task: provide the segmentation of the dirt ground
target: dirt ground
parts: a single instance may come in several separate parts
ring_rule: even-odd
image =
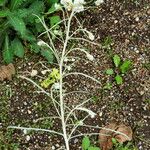
[[[81,76],[70,76],[64,80],[69,83],[65,86],[67,91],[78,90],[84,90],[89,94],[71,94],[66,99],[66,103],[72,107],[92,95],[94,100],[85,106],[96,112],[97,116],[93,119],[87,119],[85,124],[103,126],[115,120],[116,121],[131,126],[134,134],[133,137],[133,144],[140,150],[150,150],[150,67],[150,1],[146,0],[109,0],[97,8],[92,8],[79,15],[79,19],[85,28],[92,32],[96,37],[96,42],[104,46],[100,48],[92,45],[86,45],[85,41],[82,44],[90,50],[90,54],[94,55],[94,61],[90,62],[83,56],[72,69],[72,71],[82,72],[86,74],[91,75],[102,83],[99,85]],[[11,125],[30,127],[36,127],[60,130],[61,125],[58,121],[54,122],[52,118],[44,120],[38,120],[41,118],[55,115],[55,110],[53,110],[51,101],[44,94],[35,92],[37,89],[30,83],[20,78],[17,78],[17,75],[27,75],[33,69],[38,70],[38,75],[42,76],[41,72],[42,70],[41,64],[36,63],[44,59],[37,55],[32,55],[28,50],[23,60],[17,60],[15,66],[17,70],[17,74],[12,81],[5,81],[0,83],[0,148],[3,149],[6,145],[8,150],[15,150],[15,146],[19,143],[19,150],[40,150],[59,149],[63,144],[63,140],[59,137],[43,132],[30,132],[26,134],[19,130],[8,130],[6,126]],[[114,68],[112,58],[114,54],[118,54],[122,60],[131,60],[133,65],[131,69],[123,77],[123,85],[117,85],[114,80],[114,76],[106,75],[105,71],[109,68]],[[77,138],[71,141],[71,150],[81,149],[81,142],[82,138]],[[77,132],[90,132],[89,128],[79,128]],[[112,84],[112,88],[108,90],[104,88],[107,82]],[[39,77],[32,77],[37,83],[40,82]],[[92,136],[92,141],[98,141],[97,136]],[[112,40],[106,44],[105,42],[107,38]],[[81,56],[81,53],[75,53],[76,57]],[[82,117],[83,114],[79,114],[79,118]],[[94,130],[95,132],[99,132],[98,130]],[[50,65],[51,69],[54,66]],[[93,142],[98,145],[98,142]]]

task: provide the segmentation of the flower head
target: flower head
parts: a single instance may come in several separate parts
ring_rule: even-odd
[[[54,89],[59,90],[60,88],[60,84],[58,83],[54,83],[53,85]]]
[[[62,0],[59,2],[63,5],[64,5],[65,8],[69,11],[71,11],[73,6],[73,4],[72,0]]]
[[[104,2],[104,0],[96,0],[95,3],[96,6],[98,6]]]
[[[79,12],[80,12],[84,10],[84,6],[83,5],[85,4],[84,0],[73,0],[75,1],[69,0],[62,0],[60,1],[62,5],[64,5],[65,8],[69,11],[74,10],[72,11]]]

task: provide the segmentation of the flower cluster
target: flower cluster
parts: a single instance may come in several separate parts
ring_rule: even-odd
[[[96,0],[95,3],[96,6],[98,6],[104,2],[104,0]]]
[[[84,6],[82,6],[86,3],[85,2],[84,0],[73,0],[75,1],[71,0],[62,0],[60,1],[63,6],[69,11],[73,10],[75,12],[80,12],[84,10]]]

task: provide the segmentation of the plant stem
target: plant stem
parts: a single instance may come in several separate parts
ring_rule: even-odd
[[[69,150],[69,142],[66,129],[65,118],[65,110],[64,105],[63,90],[63,64],[65,53],[69,39],[69,35],[71,23],[71,20],[73,16],[74,13],[73,10],[69,18],[67,26],[66,37],[63,49],[61,58],[59,67],[60,71],[60,107],[61,115],[62,127],[64,139],[65,140],[66,150]]]

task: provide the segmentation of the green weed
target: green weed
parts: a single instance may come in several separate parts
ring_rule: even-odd
[[[43,56],[48,60],[53,58],[52,57],[51,49],[47,47],[44,50],[43,46],[41,49],[36,43],[37,43],[37,38],[38,34],[44,31],[44,28],[38,18],[42,18],[44,17],[46,21],[50,22],[50,27],[54,26],[56,24],[61,20],[59,16],[52,14],[57,11],[58,11],[58,8],[54,7],[55,3],[59,2],[57,1],[59,0],[55,0],[47,2],[42,1],[32,0],[27,1],[21,0],[15,1],[17,0],[11,0],[9,1],[2,1],[0,4],[0,38],[1,36],[0,45],[0,49],[3,49],[2,53],[4,62],[9,63],[13,62],[14,58],[16,57],[23,58],[25,53],[25,47],[29,47],[32,51],[32,52],[39,53]],[[55,34],[59,26],[56,26],[53,31],[55,30]],[[47,57],[47,54],[50,54],[51,57]],[[48,14],[45,13],[45,11],[48,11]],[[49,11],[45,9],[50,8]],[[50,14],[51,16],[48,15]]]
[[[121,85],[123,82],[123,78],[124,74],[126,74],[131,67],[132,66],[132,62],[129,60],[122,61],[120,57],[121,56],[115,55],[114,55],[112,59],[113,59],[114,68],[110,68],[106,70],[106,74],[110,76],[114,76],[115,83],[118,85]],[[111,87],[112,87],[110,83],[108,83],[103,87],[106,89],[111,89]]]
[[[93,146],[92,147],[91,142],[89,138],[89,136],[88,138],[87,136],[83,138],[82,143],[82,150],[100,150],[100,148],[95,146]]]
[[[112,149],[117,150],[137,150],[137,148],[133,146],[134,145],[130,142],[129,142],[126,144],[121,143],[117,142],[118,141],[114,138],[112,138],[112,140],[114,148]]]

